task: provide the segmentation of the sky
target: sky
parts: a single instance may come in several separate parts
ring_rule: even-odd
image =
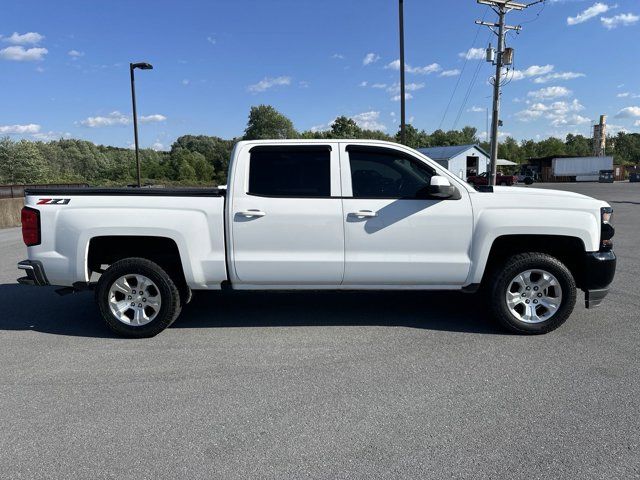
[[[363,128],[380,129],[394,135],[399,126],[398,5],[397,0],[180,0],[67,0],[63,2],[15,0],[3,3],[0,25],[0,135],[41,141],[69,137],[128,148],[133,142],[128,62],[150,62],[155,69],[135,72],[141,146],[167,150],[180,134],[203,134],[230,138],[242,135],[251,105],[270,104],[293,120],[297,130],[325,130],[339,114],[351,117]],[[515,60],[502,94],[502,136],[538,139],[575,133],[590,135],[591,124],[606,113],[611,131],[640,132],[640,0],[550,0],[521,12],[513,11],[506,17],[510,25],[523,25],[520,34],[510,33],[506,44],[515,49]],[[472,0],[405,0],[407,118],[417,129],[476,127],[481,136],[486,135],[487,110],[491,105],[492,88],[488,82],[495,68],[484,60],[484,50],[496,37],[488,28],[475,26],[474,19],[496,20],[494,12]]]

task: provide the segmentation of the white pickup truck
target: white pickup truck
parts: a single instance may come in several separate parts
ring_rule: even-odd
[[[121,335],[133,337],[154,336],[172,323],[195,290],[322,290],[457,290],[472,293],[478,291],[486,298],[496,319],[507,328],[518,333],[544,333],[559,327],[573,311],[577,289],[583,289],[587,308],[601,303],[615,274],[616,258],[612,250],[612,210],[607,203],[574,193],[540,189],[486,186],[479,192],[416,150],[394,143],[356,140],[239,141],[232,154],[227,188],[198,189],[102,188],[70,189],[28,189],[22,216],[23,235],[29,257],[17,266],[27,274],[18,280],[22,284],[63,286],[62,293],[94,288],[97,305],[108,326]]]

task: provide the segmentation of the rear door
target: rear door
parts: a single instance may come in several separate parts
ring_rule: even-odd
[[[470,269],[470,250],[472,231],[472,211],[468,192],[459,186],[460,196],[455,199],[440,200],[427,198],[424,192],[436,171],[422,160],[406,152],[387,147],[341,144],[342,176],[344,197],[345,253],[345,272],[343,285],[391,285],[436,286],[461,285],[465,282]]]
[[[344,269],[344,232],[341,194],[338,143],[327,142],[327,144],[301,145],[286,144],[277,146],[247,144],[239,154],[239,169],[235,171],[232,202],[230,207],[233,249],[233,266],[239,284],[280,285],[339,285],[342,281]]]

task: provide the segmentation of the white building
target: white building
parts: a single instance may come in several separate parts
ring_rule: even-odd
[[[460,178],[466,181],[467,177],[480,174],[486,172],[490,156],[482,149],[477,145],[472,144],[468,145],[422,148],[416,149],[438,163]]]

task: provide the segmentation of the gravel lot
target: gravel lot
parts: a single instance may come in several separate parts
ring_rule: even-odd
[[[539,185],[571,190],[608,200],[616,210],[618,272],[610,294],[601,309],[586,311],[581,301],[565,327],[543,337],[505,335],[486,319],[476,298],[462,294],[358,293],[199,294],[174,326],[152,340],[125,340],[112,337],[102,324],[90,292],[59,298],[52,289],[17,286],[15,263],[25,256],[18,229],[0,230],[0,475],[4,478],[116,478],[121,479],[174,478],[240,479],[253,478],[518,478],[627,479],[640,477],[640,280],[640,184]]]

